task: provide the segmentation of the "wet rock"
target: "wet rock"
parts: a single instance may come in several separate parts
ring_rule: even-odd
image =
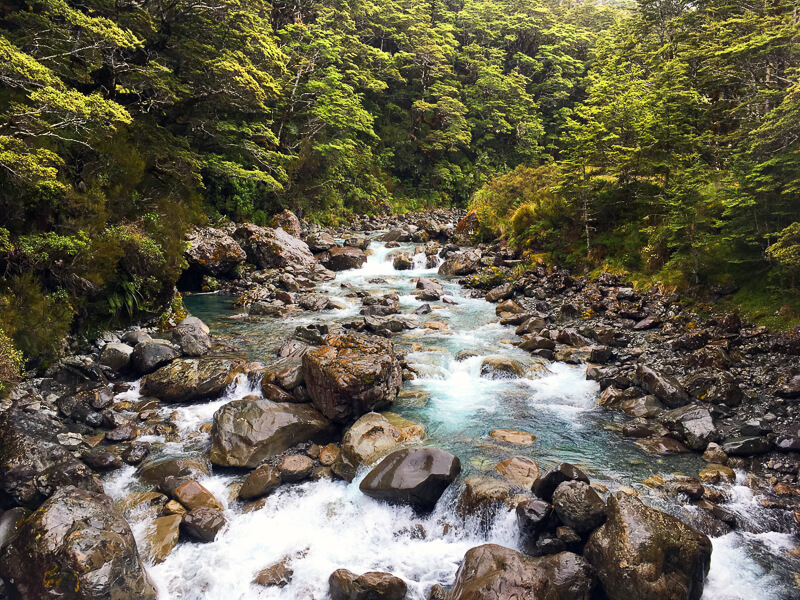
[[[366,263],[367,257],[363,250],[351,247],[333,247],[317,256],[318,262],[327,268],[333,271],[342,271],[352,269],[359,269]]]
[[[511,495],[511,485],[506,481],[483,475],[474,475],[464,479],[464,488],[459,498],[456,510],[461,517],[478,516],[484,526],[489,526],[501,505],[507,503]]]
[[[690,448],[697,451],[704,450],[709,442],[718,441],[719,434],[709,410],[699,406],[689,405],[679,408],[664,412],[659,416],[659,421],[679,434]]]
[[[138,428],[133,422],[126,422],[116,427],[110,431],[106,432],[105,437],[106,441],[113,443],[134,440],[139,434]]]
[[[704,580],[710,568],[711,543],[707,536],[692,529],[673,516],[645,506],[637,498],[618,491],[609,498],[606,523],[591,535],[584,551],[584,556],[595,568],[604,590],[611,600],[650,599],[672,598],[683,600],[699,600],[703,592]]]
[[[536,436],[528,432],[517,431],[505,429],[495,429],[491,431],[490,435],[493,439],[512,444],[522,446],[529,446],[533,444],[536,438]]]
[[[639,364],[637,368],[636,376],[642,388],[649,393],[655,395],[667,406],[671,408],[678,408],[688,403],[689,399],[688,395],[678,380],[671,376],[663,374],[645,365]]]
[[[179,346],[184,354],[188,356],[201,356],[209,352],[212,346],[212,342],[209,332],[208,326],[199,319],[195,317],[186,317],[178,323],[171,333],[173,342]]]
[[[730,468],[721,464],[711,464],[699,471],[699,475],[700,480],[706,483],[717,483],[721,481],[728,483],[735,483],[736,479],[735,472]]]
[[[289,566],[289,558],[288,556],[280,561],[260,571],[253,580],[252,583],[265,587],[285,587],[292,579],[294,572]]]
[[[500,462],[495,467],[498,472],[511,483],[526,490],[530,490],[533,483],[540,475],[539,469],[535,461],[527,457],[520,456],[516,456]]]
[[[291,403],[295,402],[295,397],[290,393],[275,384],[268,382],[265,379],[261,386],[262,395],[268,400],[275,402],[287,402]]]
[[[322,414],[336,423],[347,423],[365,413],[389,404],[395,400],[401,381],[401,369],[391,341],[377,337],[358,334],[330,335],[325,338],[325,345],[308,351],[303,357],[303,370],[306,387],[314,405]]]
[[[205,460],[186,457],[152,460],[144,464],[139,468],[138,475],[143,482],[154,486],[163,491],[169,493],[181,484],[187,481],[194,480],[200,477],[209,475],[210,471],[209,465]]]
[[[721,443],[721,449],[729,456],[749,456],[759,454],[763,454],[770,451],[771,445],[766,437],[756,436],[743,436],[727,439]]]
[[[482,361],[480,371],[480,376],[489,379],[503,379],[520,378],[524,376],[524,368],[515,360],[500,356],[489,356]]]
[[[57,598],[67,600],[156,600],[157,593],[140,560],[135,540],[127,523],[115,509],[111,499],[104,495],[69,486],[60,489],[21,525],[16,539],[5,548],[0,559],[0,575],[9,587],[12,597],[21,600],[44,600]]]
[[[127,447],[122,453],[121,457],[124,462],[130,465],[138,465],[147,457],[150,451],[150,444],[146,442],[137,442]]]
[[[334,443],[330,443],[321,449],[318,457],[321,466],[326,467],[332,467],[339,458],[341,451],[340,446]]]
[[[563,483],[569,481],[579,481],[589,484],[589,479],[583,471],[574,465],[567,463],[559,463],[537,479],[533,484],[532,491],[540,498],[548,502],[552,501],[555,490]]]
[[[567,551],[539,558],[528,557],[516,551],[493,544],[486,544],[472,549],[467,552],[451,589],[445,593],[445,600],[475,600],[479,599],[504,600],[531,599],[564,600],[589,600],[595,584],[595,577],[592,567],[580,556]]]
[[[439,301],[444,294],[444,290],[439,282],[428,278],[420,278],[417,282],[416,289],[420,290],[418,297],[420,300],[427,301]]]
[[[393,451],[399,446],[402,436],[401,431],[393,425],[382,415],[373,412],[366,414],[359,418],[345,434],[342,440],[341,450],[337,459],[333,465],[333,471],[347,481],[352,481],[359,466],[372,464],[380,458]]]
[[[155,564],[161,564],[169,555],[173,551],[179,540],[180,534],[180,527],[182,520],[182,515],[169,515],[156,518],[150,526],[145,536],[143,554],[147,559]]]
[[[346,569],[338,569],[331,574],[329,580],[329,589],[331,600],[402,600],[406,597],[407,585],[403,580],[388,573],[378,572],[369,572],[359,576]]]
[[[207,543],[215,540],[216,536],[226,523],[225,519],[221,511],[213,508],[205,507],[199,507],[190,511],[184,516],[181,524],[183,529],[189,536],[198,541]]]
[[[545,338],[534,334],[524,335],[519,346],[521,349],[532,352],[538,350],[553,350],[556,346],[554,341],[548,338]]]
[[[778,397],[789,399],[793,399],[800,398],[800,375],[792,378],[784,385],[777,389],[775,393]]]
[[[314,466],[314,461],[309,457],[302,455],[290,455],[281,459],[278,465],[278,469],[280,473],[282,481],[288,483],[300,482],[310,477]]]
[[[396,503],[408,504],[425,509],[433,508],[440,497],[461,471],[460,460],[455,456],[442,450],[431,448],[398,450],[389,455],[368,474],[359,486],[362,492],[371,497]]]
[[[298,404],[276,403],[253,396],[233,401],[220,408],[214,415],[210,459],[212,463],[222,466],[256,467],[266,458],[279,454],[299,443],[310,441],[320,443],[327,442],[334,432],[334,428],[326,418],[310,405]]]
[[[297,238],[301,237],[301,228],[299,219],[293,212],[285,208],[282,212],[274,216],[270,224],[274,228],[281,228],[287,233]]]
[[[196,481],[187,481],[174,489],[172,493],[173,498],[181,503],[188,511],[201,507],[206,507],[218,510],[222,510],[223,508],[219,501],[206,488]]]
[[[130,365],[133,348],[127,344],[116,342],[106,344],[101,353],[99,359],[100,364],[108,367],[117,373],[124,372]]]
[[[234,237],[246,253],[248,261],[260,269],[283,268],[292,265],[296,267],[307,267],[314,263],[314,258],[306,243],[279,228],[275,229],[257,226],[252,224],[244,224],[235,231]]]
[[[448,257],[440,266],[438,270],[438,274],[443,275],[468,275],[477,272],[481,265],[481,260],[480,256],[476,251],[468,250],[463,252],[454,254]]]
[[[679,441],[669,437],[657,437],[653,438],[640,439],[635,442],[641,449],[650,454],[657,455],[663,455],[675,453],[687,453],[691,450]]]
[[[187,249],[185,255],[191,269],[203,274],[218,277],[228,274],[238,265],[246,260],[246,254],[236,241],[222,230],[214,228],[201,228],[193,231],[189,236]]]
[[[553,504],[537,498],[526,500],[518,504],[515,510],[517,522],[527,545],[535,548],[536,542],[541,534],[545,531],[555,529],[557,520],[554,513]]]
[[[394,251],[387,256],[387,259],[391,259],[394,270],[410,270],[413,266],[413,258],[410,252],[406,251]]]
[[[31,515],[31,510],[23,507],[14,507],[4,512],[0,511],[0,556],[2,556],[2,550],[14,541],[18,534],[21,526],[25,520]]]
[[[727,465],[728,458],[727,454],[724,452],[719,444],[713,442],[708,444],[702,456],[704,460],[710,463],[714,463],[723,465]]]
[[[178,358],[179,354],[170,343],[164,340],[148,340],[137,343],[131,355],[130,365],[134,372],[139,375],[145,375],[151,373],[160,367]]]
[[[35,509],[60,486],[69,485],[92,491],[102,492],[102,486],[91,471],[59,443],[57,436],[62,430],[58,421],[41,412],[29,413],[17,407],[0,414],[0,499],[4,496],[16,504]]]
[[[589,533],[601,525],[606,519],[605,504],[595,490],[585,482],[579,481],[567,481],[559,485],[553,493],[553,503],[555,511],[562,523],[581,535]]]
[[[282,481],[280,472],[277,468],[270,465],[261,465],[250,473],[238,493],[239,498],[245,501],[254,500],[268,495],[278,487]]]
[[[100,448],[95,449],[81,453],[81,458],[88,466],[97,471],[106,471],[121,468],[123,464],[121,459],[117,456]]]
[[[142,383],[142,394],[156,397],[165,402],[185,402],[218,396],[233,382],[237,375],[243,371],[244,361],[237,359],[210,357],[209,358],[176,360],[145,377]]]

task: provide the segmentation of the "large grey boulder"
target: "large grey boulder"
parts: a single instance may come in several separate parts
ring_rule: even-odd
[[[233,401],[223,406],[214,414],[210,455],[211,463],[222,466],[255,468],[266,458],[279,454],[299,443],[311,441],[318,443],[329,442],[335,431],[330,421],[308,404],[277,403],[254,396]]]
[[[135,541],[128,524],[116,510],[111,499],[104,495],[68,486],[61,489],[26,520],[21,525],[16,539],[6,547],[0,559],[0,575],[10,589],[12,598],[21,600],[156,600],[157,593],[140,559]]]
[[[360,268],[367,262],[367,256],[360,248],[349,247],[333,247],[317,256],[318,262],[328,269],[335,271],[341,271]]]
[[[481,266],[481,257],[476,251],[468,250],[463,252],[452,255],[446,259],[438,269],[439,275],[466,275],[476,273]]]
[[[165,340],[156,340],[152,339],[142,341],[136,344],[131,355],[131,367],[136,374],[143,375],[151,373],[161,366],[170,362],[177,358],[179,354],[169,342]]]
[[[641,387],[647,392],[656,396],[667,406],[671,408],[678,408],[689,403],[689,396],[679,381],[674,377],[659,372],[643,364],[637,365],[636,377]]]
[[[248,261],[261,269],[284,268],[290,265],[310,266],[315,260],[307,244],[280,228],[275,229],[257,226],[253,224],[244,224],[237,229],[234,236],[246,253]]]
[[[125,371],[129,367],[133,350],[130,345],[119,342],[113,342],[105,345],[100,355],[99,360],[100,364],[108,367],[117,373]]]

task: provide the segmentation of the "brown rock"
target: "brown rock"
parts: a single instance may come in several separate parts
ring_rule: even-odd
[[[314,462],[308,457],[304,455],[291,455],[283,458],[278,465],[278,470],[280,471],[281,479],[285,482],[289,483],[302,481],[310,476],[314,466]]]
[[[403,600],[407,592],[407,587],[404,581],[388,573],[376,572],[369,572],[359,576],[346,569],[339,569],[331,574],[329,580],[331,600]]]
[[[529,458],[520,456],[516,456],[498,463],[495,468],[506,479],[513,484],[529,491],[534,481],[541,475],[536,462]]]
[[[495,429],[490,434],[491,437],[500,441],[521,446],[529,446],[533,444],[536,438],[536,436],[530,433],[505,429]]]
[[[189,511],[199,507],[206,507],[218,510],[223,510],[222,506],[214,496],[204,487],[196,481],[188,481],[175,488],[173,492],[174,498],[184,506]]]

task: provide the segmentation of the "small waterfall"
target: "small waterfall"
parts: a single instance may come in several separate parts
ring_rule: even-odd
[[[413,256],[412,270],[422,270],[427,268],[427,255],[424,253],[418,253]]]

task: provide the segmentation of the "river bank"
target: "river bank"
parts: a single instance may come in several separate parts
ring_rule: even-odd
[[[328,578],[341,567],[358,574],[377,570],[401,578],[409,598],[457,597],[469,587],[468,567],[456,573],[460,563],[522,560],[520,572],[561,572],[585,594],[602,589],[610,596],[642,593],[613,580],[596,580],[595,570],[606,571],[600,523],[630,522],[635,497],[711,536],[714,546],[704,598],[789,597],[796,591],[797,463],[796,361],[791,336],[746,327],[733,316],[702,320],[665,295],[637,292],[618,279],[585,280],[539,266],[521,273],[519,258],[503,247],[468,247],[457,225],[464,213],[443,213],[364,219],[349,230],[313,230],[285,215],[284,231],[249,226],[199,232],[193,240],[185,289],[215,287],[228,293],[186,295],[186,306],[199,321],[188,320],[160,343],[141,330],[103,336],[89,354],[65,360],[42,379],[27,382],[4,407],[4,450],[16,450],[15,469],[3,471],[4,502],[34,508],[56,502],[124,516],[132,527],[119,541],[127,553],[122,575],[139,597],[176,598],[323,598],[337,587],[359,586],[342,573],[333,584]],[[446,474],[447,489],[432,507],[397,506],[364,495],[362,484],[377,460],[391,452],[430,448],[458,459],[461,475]],[[689,597],[699,597],[708,562],[699,536],[691,563],[674,568]],[[540,483],[564,473],[571,500],[555,498]],[[95,506],[102,501],[75,497],[68,484],[111,496],[117,508]],[[536,564],[490,547],[476,558],[470,549],[490,543],[543,558]],[[5,571],[7,594],[25,597],[13,572]],[[3,539],[9,557],[30,538]],[[572,567],[544,562],[565,553],[574,556]],[[660,552],[687,544],[661,537]],[[399,584],[385,577],[381,581],[397,595]],[[252,426],[246,433],[234,425],[240,417]],[[392,414],[360,416],[387,407]],[[29,535],[35,518],[19,525]],[[570,505],[583,517],[570,521]]]

